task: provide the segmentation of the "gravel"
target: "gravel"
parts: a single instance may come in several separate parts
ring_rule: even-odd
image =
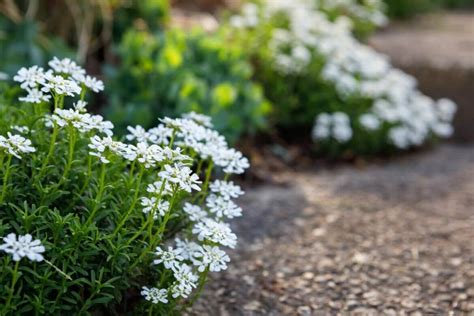
[[[443,145],[433,151],[415,154],[381,164],[370,164],[363,167],[343,166],[332,169],[286,172],[276,175],[284,185],[268,184],[246,189],[248,193],[241,201],[246,215],[235,222],[234,229],[240,237],[238,248],[229,253],[233,261],[226,272],[214,275],[202,296],[189,313],[193,315],[315,315],[341,314],[362,315],[415,315],[438,314],[472,315],[474,309],[474,146]]]

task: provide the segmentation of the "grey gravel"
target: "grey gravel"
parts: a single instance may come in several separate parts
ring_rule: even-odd
[[[284,185],[267,184],[253,188],[246,188],[247,195],[240,201],[246,215],[235,222],[234,229],[240,237],[238,248],[230,253],[232,261],[227,272],[212,275],[212,279],[190,314],[197,315],[425,315],[474,315],[474,146],[443,145],[432,151],[408,155],[386,163],[368,164],[364,167],[344,166],[329,170],[314,170],[302,172],[283,172],[275,176]]]

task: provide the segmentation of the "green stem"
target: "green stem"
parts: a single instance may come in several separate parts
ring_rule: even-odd
[[[202,188],[203,188],[200,194],[201,194],[202,198],[201,196],[200,204],[202,204],[203,203],[207,193],[209,186],[210,179],[212,174],[213,164],[212,160],[211,160],[206,170],[205,180],[203,185]]]
[[[9,155],[7,161],[6,165],[6,169],[3,180],[2,192],[0,198],[0,204],[3,203],[7,190],[7,185],[10,172],[11,168],[10,169],[11,165],[12,155]]]
[[[133,183],[135,167],[136,165],[136,161],[135,159],[131,165],[130,169],[130,173],[129,178],[127,185],[127,188],[130,188],[132,183]]]
[[[86,178],[82,187],[79,193],[79,196],[81,196],[84,191],[88,185],[89,185],[92,171],[92,156],[88,154],[87,171]]]
[[[6,312],[9,310],[12,298],[13,298],[14,290],[18,277],[19,261],[16,261],[16,262],[13,273],[12,275],[13,275],[11,287],[9,293],[9,297],[8,295],[7,301],[3,309],[2,315],[6,315]]]
[[[209,271],[209,265],[205,270],[201,276],[200,281],[197,288],[196,292],[192,299],[185,305],[183,307],[181,310],[181,312],[185,310],[187,308],[192,306],[200,296],[204,288],[204,286],[206,282]]]
[[[101,202],[103,193],[105,188],[104,181],[105,183],[105,173],[106,167],[105,169],[105,164],[102,164],[101,168],[101,172],[99,182],[99,187],[97,195],[94,201],[94,207],[87,220],[83,226],[87,226],[91,223],[100,207]]]
[[[58,124],[54,123],[53,133],[52,134],[50,142],[50,145],[47,156],[46,157],[40,170],[39,175],[40,179],[44,174],[45,168],[46,168],[54,152],[55,145],[59,130],[57,125]]]
[[[144,169],[141,165],[140,167],[140,171],[138,177],[133,199],[131,204],[129,208],[125,214],[121,219],[119,223],[113,233],[114,236],[118,231],[125,223],[127,220],[129,216],[133,211],[138,200],[138,196],[142,178],[144,173]]]
[[[85,85],[83,84],[81,88],[82,88],[80,96],[80,100],[83,101],[85,97],[86,89]]]
[[[172,211],[171,213],[177,194],[176,192],[173,192],[173,197],[171,200],[170,205],[157,232],[153,237],[152,240],[149,245],[141,254],[135,262],[130,266],[129,270],[132,270],[141,260],[145,255],[155,247],[155,244],[161,240],[161,237],[165,230],[167,222],[169,221]]]
[[[65,167],[64,172],[62,176],[60,181],[57,186],[59,187],[61,184],[65,182],[69,172],[72,166],[72,164],[74,156],[74,152],[76,140],[76,135],[74,127],[71,126],[70,129],[69,139],[69,143],[68,160]]]

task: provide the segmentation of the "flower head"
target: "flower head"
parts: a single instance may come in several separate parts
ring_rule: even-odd
[[[6,137],[0,135],[0,150],[4,149],[3,150],[12,155],[20,159],[22,158],[22,154],[26,154],[31,153],[37,151],[32,145],[31,140],[27,139],[20,135],[14,135],[8,132]]]
[[[182,250],[178,248],[174,249],[172,247],[168,247],[168,250],[163,250],[159,247],[156,247],[155,255],[158,257],[153,261],[155,265],[163,263],[163,264],[166,269],[170,269],[174,271],[175,271],[179,270],[180,266],[180,261],[183,261],[184,259],[181,255]]]
[[[227,269],[227,264],[230,260],[229,256],[223,251],[216,246],[205,245],[201,247],[200,251],[194,253],[195,260],[192,261],[194,265],[198,266],[198,272],[203,272],[209,266],[209,271],[214,272],[218,272]]]
[[[45,248],[38,239],[33,240],[33,238],[30,234],[22,235],[18,236],[18,240],[15,233],[11,233],[3,238],[4,243],[0,246],[0,250],[12,255],[14,261],[20,261],[22,257],[26,257],[30,260],[39,262],[44,259],[42,254],[45,250]]]
[[[164,289],[160,289],[152,287],[153,288],[143,287],[142,288],[141,294],[145,299],[146,300],[152,302],[153,304],[164,303],[164,304],[168,303],[167,294],[168,296],[168,290]]]

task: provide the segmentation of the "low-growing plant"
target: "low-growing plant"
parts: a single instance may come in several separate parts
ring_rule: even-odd
[[[264,86],[266,95],[274,105],[275,123],[285,127],[314,126],[312,136],[317,144],[317,149],[324,155],[338,156],[346,153],[360,155],[382,153],[419,146],[435,138],[451,136],[453,129],[451,124],[456,108],[454,103],[445,99],[435,102],[417,90],[415,79],[392,66],[387,57],[378,53],[354,38],[350,22],[346,16],[327,18],[327,10],[322,10],[308,1],[266,1],[259,7],[250,3],[237,18],[230,18],[238,36],[253,53],[257,65],[256,78]]]
[[[266,117],[270,109],[260,87],[251,81],[252,69],[245,57],[243,48],[224,41],[220,34],[205,34],[198,30],[189,33],[179,30],[172,30],[155,35],[148,32],[130,31],[124,38],[118,50],[121,61],[118,68],[109,70],[110,81],[109,106],[105,111],[122,130],[128,125],[140,124],[150,128],[153,124],[153,117],[157,115],[175,116],[179,113],[193,111],[210,115],[215,120],[215,128],[233,141],[243,134],[249,134],[266,127]]]
[[[220,247],[235,247],[238,238],[223,220],[240,216],[243,211],[232,201],[244,192],[228,178],[233,174],[239,174],[249,167],[248,161],[240,152],[228,147],[224,137],[213,130],[210,117],[190,112],[182,118],[165,118],[154,128],[146,130],[139,126],[131,128],[123,142],[114,138],[111,122],[86,111],[86,95],[105,89],[102,82],[86,74],[84,70],[70,59],[55,59],[48,63],[52,69],[47,71],[39,67],[22,68],[14,78],[27,93],[19,98],[21,103],[9,101],[11,96],[0,99],[0,214],[0,247],[0,315],[168,315],[180,312],[195,301],[207,280],[208,273],[226,269],[229,258]]]

